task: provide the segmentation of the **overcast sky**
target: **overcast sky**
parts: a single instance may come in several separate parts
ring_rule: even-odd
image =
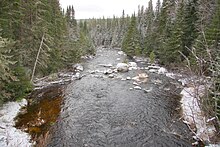
[[[76,19],[95,18],[99,18],[104,16],[107,17],[112,17],[114,13],[117,16],[121,16],[122,12],[123,8],[124,9],[126,14],[132,14],[135,10],[137,13],[138,5],[144,5],[145,7],[148,5],[148,1],[150,0],[60,0],[61,7],[65,8],[69,5],[73,5],[75,10]],[[157,0],[153,0],[154,7]]]

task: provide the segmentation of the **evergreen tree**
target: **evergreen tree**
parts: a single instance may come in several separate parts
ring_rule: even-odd
[[[140,34],[137,28],[136,19],[135,14],[133,14],[131,18],[131,20],[130,24],[128,28],[128,30],[123,40],[122,45],[122,50],[129,56],[140,55],[142,51],[140,40],[141,38],[140,39]]]
[[[183,26],[185,25],[184,22],[184,12],[185,14],[184,7],[184,1],[182,0],[180,2],[179,0],[178,8],[175,21],[173,27],[171,31],[171,36],[169,37],[167,43],[166,41],[165,50],[166,50],[164,56],[167,57],[163,60],[168,63],[177,63],[182,61],[180,52],[184,52],[185,48],[186,48],[185,45],[183,38],[183,32],[184,34]]]
[[[6,99],[10,97],[9,93],[7,93],[7,91],[5,89],[6,84],[10,82],[13,78],[15,81],[15,79],[10,68],[10,64],[14,64],[11,60],[11,56],[9,54],[10,51],[9,48],[8,48],[11,43],[7,39],[3,38],[0,35],[0,92],[1,90],[0,97],[0,104]]]
[[[197,27],[198,21],[198,13],[197,15],[198,9],[198,0],[191,0],[187,3],[186,7],[184,19],[183,30],[184,30],[183,35],[183,40],[185,48],[183,51],[183,54],[188,57],[189,55],[189,50],[187,49],[191,49],[191,48],[194,42],[198,35],[198,31]]]
[[[148,4],[148,8],[145,10],[147,10],[146,15],[145,21],[146,21],[145,35],[143,36],[145,36],[144,41],[144,54],[148,54],[148,55],[153,51],[155,46],[154,45],[154,37],[153,33],[156,33],[154,32],[155,28],[155,19],[153,7],[152,0],[150,0]]]

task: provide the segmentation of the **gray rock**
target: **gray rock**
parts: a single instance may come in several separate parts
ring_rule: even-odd
[[[128,72],[128,66],[129,68],[128,64],[124,63],[118,63],[116,67],[117,71],[120,72]]]
[[[134,89],[136,90],[140,90],[143,89],[139,86],[135,86]]]
[[[119,55],[124,55],[124,52],[123,51],[119,51],[118,54]]]
[[[113,72],[113,70],[109,69],[108,69],[104,71],[104,74],[112,74]]]
[[[122,78],[121,81],[126,81],[126,78]]]
[[[75,75],[76,80],[77,79],[81,79],[81,76],[79,72],[78,71]]]
[[[116,77],[115,76],[114,74],[111,74],[107,77],[112,78]]]
[[[131,67],[137,67],[137,63],[135,62],[130,62],[127,64]]]
[[[141,85],[136,82],[133,82],[133,86],[134,85],[138,86]]]
[[[77,71],[83,71],[84,70],[83,66],[79,64],[75,64],[74,66],[73,64],[73,68]]]
[[[134,62],[130,62],[128,63],[129,69],[130,70],[137,70],[138,69],[137,65],[138,64]]]

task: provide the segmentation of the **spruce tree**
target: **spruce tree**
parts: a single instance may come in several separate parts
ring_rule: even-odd
[[[145,22],[146,20],[145,24],[146,26],[145,31],[146,29],[145,33],[144,44],[144,54],[145,54],[149,55],[154,49],[155,45],[154,47],[154,34],[152,34],[156,32],[154,32],[155,28],[155,25],[154,27],[155,23],[154,24],[155,20],[155,19],[153,7],[152,0],[150,0],[148,4],[148,8],[145,10],[147,10],[146,15]]]
[[[190,53],[189,50],[190,49],[191,49],[194,42],[198,35],[198,31],[197,27],[198,21],[198,0],[190,0],[186,5],[185,12],[183,28],[183,40],[184,44],[183,44],[185,47],[183,51],[183,54],[188,57]]]
[[[185,48],[186,48],[185,45],[183,38],[184,28],[183,28],[185,24],[184,23],[184,6],[184,1],[182,0],[180,2],[179,0],[178,8],[176,16],[176,18],[174,21],[173,29],[172,27],[170,38],[169,36],[168,40],[165,45],[165,50],[164,54],[166,58],[164,60],[165,62],[170,63],[177,63],[182,61],[180,52],[184,52]]]
[[[122,50],[129,56],[140,55],[142,51],[140,40],[141,38],[140,39],[140,34],[137,28],[136,22],[136,18],[134,13],[131,18],[131,20],[130,24],[128,28],[128,30],[123,40],[122,45]]]

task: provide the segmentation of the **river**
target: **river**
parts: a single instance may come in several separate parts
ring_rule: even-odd
[[[63,146],[68,147],[149,147],[173,147],[182,146],[180,147],[192,146],[191,141],[192,135],[187,127],[181,120],[180,97],[178,94],[180,90],[178,87],[178,82],[165,76],[150,72],[145,66],[144,62],[138,62],[138,68],[124,72],[112,72],[119,62],[128,62],[125,55],[118,52],[119,50],[99,48],[96,55],[93,59],[87,61],[83,64],[84,70],[78,80],[75,80],[70,84],[67,87],[63,101],[59,118],[55,125],[54,125],[48,145],[52,147],[59,147]],[[132,78],[143,73],[149,76],[141,83],[135,82]],[[110,69],[111,73],[104,74],[103,71],[108,71]]]

